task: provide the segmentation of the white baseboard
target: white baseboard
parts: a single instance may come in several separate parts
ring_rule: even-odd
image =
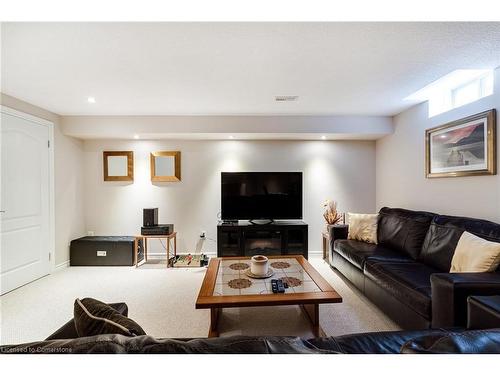
[[[149,253],[148,251],[148,258],[153,259],[166,259],[166,254],[164,253]],[[316,256],[321,256],[323,255],[322,251],[311,251],[310,250],[309,255]],[[218,256],[216,255],[218,254],[211,252],[204,253],[204,254],[211,258]]]
[[[165,252],[159,253],[152,253],[148,252],[148,259],[166,259],[166,254]],[[204,254],[211,258],[214,257],[216,257],[216,253],[207,252],[206,254],[204,251],[203,255]],[[186,253],[178,253],[182,255]],[[173,256],[172,252],[171,255],[172,256]]]
[[[309,254],[313,254],[316,255],[320,254],[323,255],[323,251],[321,250],[317,250],[315,251],[309,251]]]
[[[65,261],[56,265],[54,268],[54,272],[56,272],[68,267],[69,267],[69,263],[70,263],[68,259],[67,261]]]
[[[166,254],[164,253],[152,253],[148,252],[148,259],[166,259]]]

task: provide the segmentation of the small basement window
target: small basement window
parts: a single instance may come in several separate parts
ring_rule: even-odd
[[[457,70],[441,78],[420,90],[405,99],[420,102],[428,100],[429,107],[429,117],[437,115],[473,102],[485,97],[493,94],[494,88],[494,74],[493,70]]]
[[[456,88],[451,91],[453,109],[461,106],[475,101],[481,98],[491,95],[493,92],[493,74],[488,74],[487,76],[481,77]]]

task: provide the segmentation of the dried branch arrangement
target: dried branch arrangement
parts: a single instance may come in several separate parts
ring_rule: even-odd
[[[326,200],[323,205],[324,209],[323,217],[324,217],[326,222],[328,225],[332,225],[337,224],[341,222],[343,217],[342,214],[337,211],[337,202],[333,200]]]

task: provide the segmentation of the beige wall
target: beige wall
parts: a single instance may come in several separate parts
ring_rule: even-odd
[[[483,111],[495,108],[500,112],[500,68],[495,71],[495,94],[478,101],[432,118],[428,118],[427,107],[426,103],[415,106],[394,117],[395,130],[394,134],[378,140],[376,144],[377,158],[376,196],[377,208],[384,206],[394,206],[433,211],[439,213],[455,215],[463,215],[487,219],[500,222],[500,175],[488,176],[430,179],[426,179],[424,173],[425,145],[424,130]]]
[[[209,239],[204,244],[204,252],[215,252],[216,227],[220,208],[220,171],[304,171],[304,219],[309,225],[309,252],[321,252],[321,231],[324,225],[322,215],[322,203],[326,198],[337,199],[340,204],[340,209],[361,212],[375,212],[375,141],[172,141],[124,141],[102,140],[97,141],[85,141],[85,210],[86,228],[98,235],[131,235],[139,232],[142,221],[142,208],[147,207],[159,207],[159,221],[165,223],[174,223],[179,235],[178,243],[180,252],[191,252],[199,246],[199,232],[206,229]],[[182,154],[182,181],[177,183],[150,183],[149,152],[161,150],[180,150]],[[133,150],[135,158],[135,179],[133,183],[103,182],[102,155],[103,150]],[[161,252],[161,248],[156,244],[153,252]]]
[[[5,106],[54,122],[54,144],[55,182],[55,219],[56,225],[55,246],[55,262],[56,266],[69,260],[69,241],[84,234],[85,230],[84,220],[83,185],[83,145],[82,141],[63,135],[60,128],[60,117],[56,114],[1,93],[1,104]]]

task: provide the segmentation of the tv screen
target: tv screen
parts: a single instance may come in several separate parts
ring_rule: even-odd
[[[247,220],[270,219],[302,219],[302,172],[222,172],[221,179],[221,219],[226,220]]]

